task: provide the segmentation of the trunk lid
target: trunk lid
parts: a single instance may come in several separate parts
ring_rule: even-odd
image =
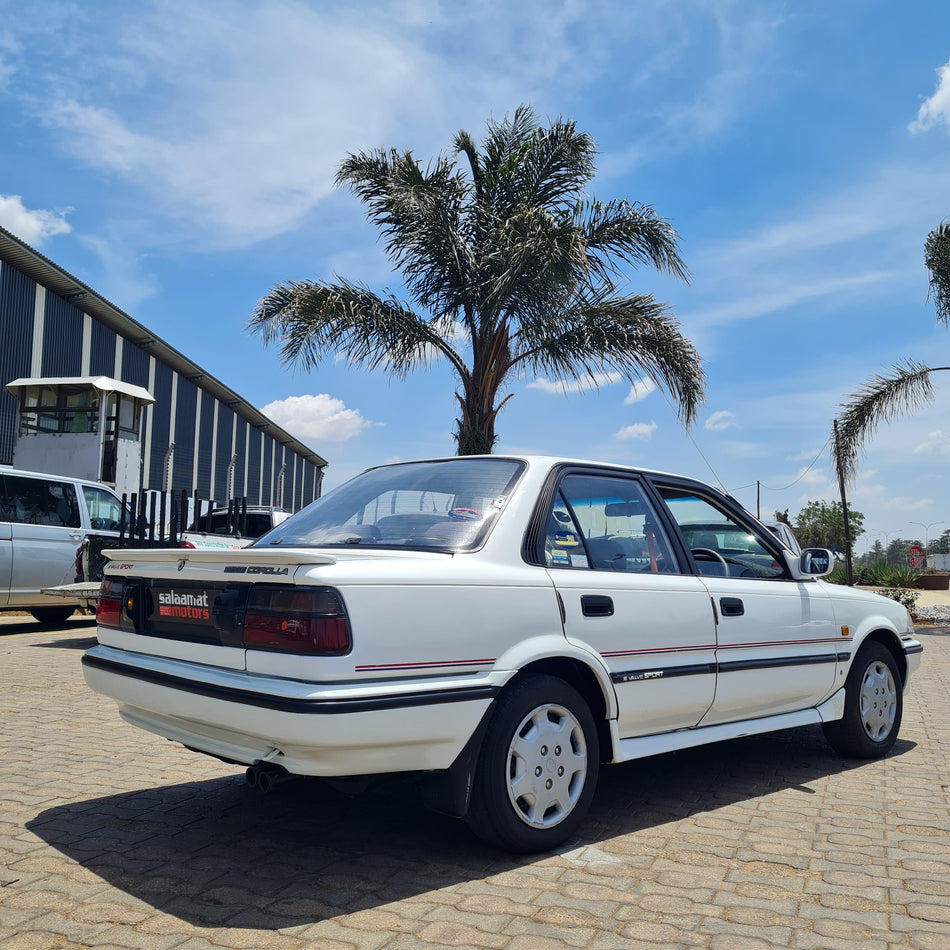
[[[238,670],[247,668],[240,624],[249,591],[254,584],[292,585],[297,569],[304,564],[310,567],[335,563],[335,558],[322,552],[263,550],[247,551],[172,549],[129,549],[110,551],[103,588],[121,601],[121,628],[99,625],[98,638],[102,644],[136,652]]]

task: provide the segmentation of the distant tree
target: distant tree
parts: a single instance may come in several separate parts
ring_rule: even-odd
[[[389,260],[401,273],[409,302],[344,281],[288,281],[276,286],[259,302],[247,325],[265,343],[280,342],[282,361],[309,370],[338,354],[353,364],[400,378],[443,357],[454,371],[460,413],[455,434],[459,455],[490,453],[496,441],[495,418],[512,394],[504,392],[515,378],[535,375],[596,384],[609,371],[633,381],[646,377],[668,391],[684,424],[690,425],[705,394],[701,358],[665,305],[648,294],[624,294],[618,286],[627,267],[643,265],[687,280],[674,229],[650,207],[624,200],[598,201],[588,191],[595,172],[596,147],[591,137],[560,117],[543,128],[525,105],[499,122],[491,121],[480,148],[468,132],[457,133],[451,152],[422,165],[409,151],[382,150],[349,155],[338,168],[336,183],[349,187],[366,207],[369,220],[378,227]]]
[[[869,548],[867,554],[861,561],[866,564],[884,560],[886,554],[885,549],[879,538]]]
[[[776,510],[773,513],[773,519],[778,522],[788,524],[791,528],[791,522],[789,516],[789,510],[787,507],[784,511]]]
[[[830,502],[819,500],[809,502],[798,514],[795,524],[795,533],[802,547],[817,547],[836,548],[843,551],[845,543],[844,520],[843,511],[840,501]],[[849,507],[849,520],[852,544],[863,532],[864,514]]]
[[[950,371],[950,366],[931,367],[911,359],[904,359],[893,366],[888,374],[874,376],[842,404],[836,420],[838,439],[832,439],[833,457],[837,471],[847,483],[853,481],[858,458],[881,422],[885,423],[934,401],[932,377],[937,372]],[[929,298],[934,301],[938,321],[950,327],[950,221],[945,221],[928,234],[924,247],[924,259],[930,275]]]
[[[930,542],[927,554],[950,554],[950,528],[943,531],[938,538]]]
[[[923,544],[921,540],[895,538],[887,545],[886,560],[888,564],[899,565],[908,563],[910,555],[910,548],[915,545],[923,548]]]

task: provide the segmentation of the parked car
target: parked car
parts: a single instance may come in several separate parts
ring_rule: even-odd
[[[282,507],[272,506],[230,506],[215,509],[208,514],[202,515],[197,523],[181,534],[180,546],[184,548],[205,549],[243,549],[277,525],[288,519],[291,513]]]
[[[891,750],[900,728],[903,697],[922,652],[907,610],[891,600],[818,580],[832,565],[830,551],[809,548],[796,558],[734,501],[693,479],[590,462],[546,458],[488,456],[401,463],[370,469],[288,519],[252,546],[239,551],[119,551],[108,566],[98,605],[99,645],[85,653],[83,667],[89,686],[115,699],[125,720],[198,751],[249,767],[248,778],[265,788],[285,774],[340,776],[417,771],[433,804],[466,820],[481,838],[504,849],[527,852],[552,848],[575,833],[593,797],[601,763],[620,762],[739,736],[820,723],[832,745],[844,755],[873,759]],[[711,537],[694,549],[685,526],[700,523],[742,533],[747,547],[740,557]]]
[[[282,507],[274,506],[248,506],[244,508],[218,508],[211,512],[210,525],[207,530],[214,534],[223,535],[237,535],[249,539],[257,539],[277,525],[288,519],[291,513]]]
[[[27,610],[40,623],[51,626],[63,623],[81,602],[43,593],[45,589],[72,583],[76,577],[77,548],[89,531],[116,536],[121,516],[121,501],[111,490],[100,484],[64,476],[30,472],[2,466],[0,470],[0,610]]]
[[[799,542],[792,529],[786,522],[767,520],[762,522],[772,531],[793,554],[800,555],[801,549]]]

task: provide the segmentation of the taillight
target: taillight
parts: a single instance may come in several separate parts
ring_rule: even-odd
[[[121,628],[121,618],[124,594],[124,586],[122,582],[106,578],[101,584],[96,607],[96,616],[98,625],[104,627]]]
[[[195,545],[191,542],[187,540],[181,540],[178,545],[179,548],[190,549],[195,549]]]
[[[244,620],[243,635],[244,646],[287,652],[315,655],[343,655],[351,650],[351,636],[344,606],[336,589],[320,587],[278,587],[256,586],[250,588]]]

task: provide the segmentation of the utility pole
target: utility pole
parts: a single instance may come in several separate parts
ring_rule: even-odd
[[[835,464],[838,471],[840,493],[844,525],[846,570],[848,586],[854,586],[852,550],[850,533],[849,516],[846,497],[844,476],[840,464]],[[837,420],[834,420],[833,425],[834,440],[835,444],[834,449],[836,461],[840,459],[839,450],[839,437]]]

